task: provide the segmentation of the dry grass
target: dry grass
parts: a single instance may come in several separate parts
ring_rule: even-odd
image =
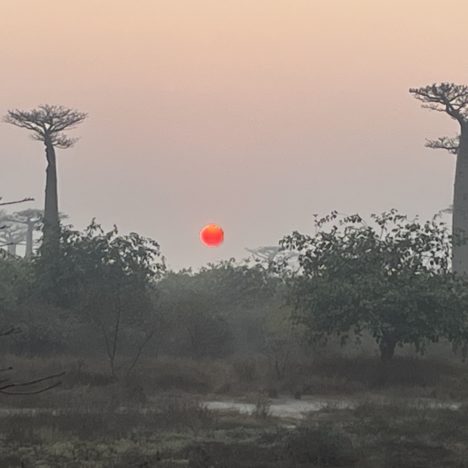
[[[132,376],[116,381],[110,376],[105,362],[97,358],[80,359],[69,356],[59,356],[52,358],[27,358],[10,355],[0,359],[0,365],[12,365],[15,370],[10,377],[19,380],[65,371],[62,387],[54,393],[52,404],[73,405],[73,401],[86,406],[88,401],[101,405],[111,400],[115,402],[144,403],[155,395],[167,392],[204,395],[219,394],[234,396],[264,392],[271,398],[280,395],[296,396],[309,395],[319,396],[364,394],[369,392],[404,396],[413,396],[463,400],[468,398],[468,366],[455,358],[448,360],[440,360],[410,357],[397,357],[386,367],[384,379],[382,365],[378,359],[361,357],[353,359],[342,357],[302,360],[298,360],[290,365],[284,379],[279,381],[268,366],[268,361],[260,356],[237,358],[229,360],[203,360],[177,359],[167,357],[143,360]],[[49,393],[35,398],[2,398],[0,405],[27,406],[48,406],[50,397]]]
[[[195,398],[162,396],[151,400],[151,411],[146,407],[127,407],[126,411],[95,406],[91,412],[77,407],[55,412],[4,415],[0,420],[0,466],[41,466],[86,467],[175,466],[231,468],[286,468],[331,466],[371,468],[410,468],[468,467],[468,406],[456,411],[413,406],[389,398],[386,403],[365,402],[353,410],[339,410],[331,408],[313,414],[296,430],[287,429],[270,417],[261,418],[228,414],[218,414],[208,410]]]

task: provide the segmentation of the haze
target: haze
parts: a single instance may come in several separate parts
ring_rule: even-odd
[[[74,133],[82,139],[73,149],[59,152],[59,207],[79,229],[95,217],[107,228],[116,223],[123,232],[135,231],[158,240],[171,268],[197,266],[222,258],[246,256],[245,248],[274,244],[292,230],[310,231],[313,214],[333,210],[366,214],[395,207],[409,214],[428,216],[451,204],[454,157],[424,148],[425,138],[456,133],[456,126],[445,116],[422,110],[407,89],[439,81],[467,82],[468,58],[465,48],[468,7],[467,1],[391,1],[235,0],[121,1],[0,0],[1,114],[12,108],[30,109],[41,103],[60,104],[88,112],[90,118]],[[4,124],[0,126],[2,149],[1,195],[9,198],[34,196],[37,208],[43,205],[45,159],[41,145],[27,138],[26,132]],[[199,242],[198,230],[210,221],[223,225],[226,235],[223,247],[209,250]]]

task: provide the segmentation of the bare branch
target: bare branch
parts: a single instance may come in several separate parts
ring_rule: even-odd
[[[61,134],[54,137],[53,137],[52,141],[54,146],[61,149],[66,149],[72,147],[78,140],[78,138],[70,138],[62,134]]]
[[[462,125],[468,124],[468,86],[462,85],[458,85],[451,83],[435,83],[429,86],[418,88],[411,88],[409,91],[414,97],[424,103],[423,107],[433,110],[446,113],[451,117],[456,120]]]
[[[140,357],[145,347],[150,341],[153,337],[156,331],[156,328],[153,328],[147,333],[145,338],[141,344],[139,345],[136,353],[133,359],[132,359],[127,371],[127,377],[129,377],[130,376]]]
[[[11,395],[32,395],[42,393],[61,385],[61,381],[49,383],[51,381],[59,378],[65,375],[65,371],[60,373],[54,374],[39,378],[21,382],[13,382],[8,378],[0,379],[0,394]],[[3,337],[15,334],[20,333],[20,328],[16,327],[11,327],[0,331],[0,336]],[[6,368],[0,368],[0,372],[8,372],[13,370],[14,367],[10,366]],[[45,383],[46,381],[47,385],[34,389],[34,386]],[[15,389],[27,389],[24,391],[18,391]],[[32,389],[28,388],[32,387]]]
[[[30,198],[25,198],[21,200],[14,201],[8,202],[0,202],[0,206],[4,206],[9,205],[22,203],[30,201],[34,201],[34,198],[32,198],[28,197]],[[0,199],[1,201],[1,197]]]
[[[0,387],[0,394],[9,395],[23,396],[28,395],[34,395],[46,392],[47,391],[57,387],[61,385],[63,383],[61,382],[60,381],[50,385],[34,391],[16,392],[7,391],[3,390]]]
[[[32,380],[19,383],[6,383],[0,386],[0,393],[11,395],[28,395],[40,393],[51,389],[56,387],[62,383],[60,382],[56,382],[52,384],[42,388],[35,390],[28,390],[25,392],[21,392],[11,391],[8,389],[22,388],[29,387],[45,382],[62,377],[66,372],[60,372],[62,373],[55,374],[40,378]]]
[[[453,154],[457,154],[458,152],[460,142],[460,138],[458,136],[453,138],[447,137],[441,137],[435,140],[427,140],[425,146],[432,149],[441,149],[446,150]]]
[[[39,107],[30,111],[9,110],[3,121],[18,127],[30,130],[32,138],[45,143],[49,143],[59,148],[67,148],[72,147],[76,140],[68,137],[61,132],[73,129],[79,124],[86,119],[87,114],[61,106],[49,105],[40,105]]]

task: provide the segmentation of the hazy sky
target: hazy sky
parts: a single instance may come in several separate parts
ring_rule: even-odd
[[[43,103],[67,105],[89,113],[89,118],[75,133],[82,138],[74,149],[58,152],[60,207],[80,229],[94,217],[106,227],[117,224],[123,232],[134,231],[158,239],[171,267],[197,266],[219,258],[243,257],[245,248],[276,244],[279,238],[293,230],[310,231],[313,213],[324,214],[332,209],[365,214],[395,207],[408,213],[428,216],[451,203],[454,156],[424,148],[424,138],[456,133],[456,125],[448,117],[425,110],[408,94],[408,88],[438,81],[468,82],[468,55],[466,49],[468,6],[467,0],[249,0],[0,0],[0,113],[10,108],[30,108]],[[1,153],[0,195],[10,198],[34,195],[37,207],[42,207],[45,176],[45,160],[42,145],[27,138],[26,131],[0,124]],[[223,247],[211,250],[199,244],[198,231],[207,222],[221,223],[226,232]]]

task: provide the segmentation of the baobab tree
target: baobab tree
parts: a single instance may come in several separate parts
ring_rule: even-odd
[[[444,112],[458,123],[460,131],[459,135],[455,137],[442,137],[435,140],[428,140],[426,146],[435,149],[445,149],[456,156],[456,165],[453,200],[453,219],[452,223],[453,243],[453,271],[464,275],[468,274],[468,140],[468,86],[449,83],[441,83],[419,88],[410,88],[410,93],[416,98],[424,103],[423,107],[440,112]]]
[[[1,238],[3,234],[3,230],[8,229],[9,225],[6,213],[2,210],[0,210],[0,238]],[[21,204],[25,202],[34,201],[34,199],[29,197],[24,198],[20,200],[18,200],[2,202],[3,197],[0,197],[0,207],[3,206],[13,205],[17,204]],[[8,245],[8,249],[10,253],[12,253],[12,249]],[[3,246],[7,245],[4,242]],[[15,252],[16,250],[16,245],[15,247]]]
[[[61,372],[34,379],[24,380],[15,382],[11,378],[7,377],[0,378],[0,395],[30,395],[42,393],[61,385],[60,379],[65,373]],[[0,337],[5,337],[16,334],[21,333],[21,329],[15,326],[0,329]],[[7,283],[7,279],[12,276],[7,269],[0,268],[0,286]],[[0,206],[10,205],[22,203],[34,200],[31,198],[25,198],[21,200],[4,202],[0,202]],[[0,236],[4,229],[8,229],[8,224],[2,224],[2,218],[5,214],[2,210],[0,213]],[[12,366],[0,368],[0,374],[7,373],[13,370]],[[0,267],[2,266],[1,261],[5,259],[0,249]],[[2,275],[2,272],[6,273],[6,275]],[[0,300],[2,296],[0,293]],[[0,309],[2,308],[0,303]]]
[[[25,258],[32,258],[34,247],[34,231],[42,230],[43,211],[38,209],[31,208],[9,214],[0,210],[0,246],[4,247],[7,246],[8,253],[16,255],[16,247],[21,244],[25,244]],[[67,217],[60,213],[60,220]]]
[[[12,255],[17,255],[17,246],[21,244],[25,241],[26,235],[26,227],[11,221],[9,217],[0,219],[3,228],[0,231],[0,247],[6,247],[9,254]]]
[[[16,110],[9,110],[4,118],[5,122],[30,131],[33,139],[42,142],[45,147],[45,151],[47,162],[44,213],[43,242],[46,247],[51,249],[51,253],[57,251],[59,239],[59,219],[57,185],[57,178],[56,149],[66,149],[73,146],[76,140],[67,136],[64,132],[73,129],[87,117],[86,113],[60,106],[42,105],[37,108],[29,111]]]
[[[38,209],[27,209],[19,212],[15,212],[10,216],[10,220],[18,224],[25,226],[25,258],[31,258],[33,254],[34,232],[40,229],[42,225],[43,215],[43,211]]]

